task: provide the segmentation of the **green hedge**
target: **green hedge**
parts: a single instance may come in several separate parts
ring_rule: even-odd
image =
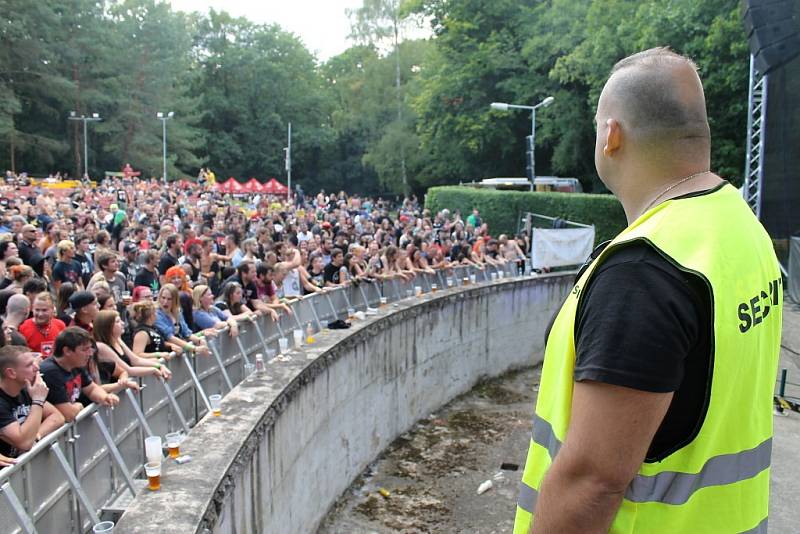
[[[628,225],[622,206],[613,195],[572,193],[528,192],[485,190],[456,186],[444,186],[430,188],[427,193],[425,207],[435,212],[446,208],[451,211],[459,209],[464,219],[470,214],[473,207],[477,207],[484,222],[488,223],[491,234],[496,236],[502,233],[511,234],[516,233],[518,226],[518,219],[524,212],[532,212],[553,217],[558,217],[585,224],[594,224],[596,228],[596,243],[613,238]]]

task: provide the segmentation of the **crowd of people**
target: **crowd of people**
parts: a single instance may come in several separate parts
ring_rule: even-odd
[[[0,462],[7,465],[39,439],[73,419],[90,402],[113,407],[121,390],[140,388],[136,377],[151,375],[170,379],[169,362],[180,351],[208,356],[208,337],[237,334],[239,320],[292,313],[286,300],[349,284],[397,279],[409,280],[420,274],[461,265],[521,265],[529,246],[524,236],[491,236],[477,209],[467,215],[446,210],[432,214],[411,197],[396,206],[385,200],[355,196],[318,194],[287,199],[262,196],[226,197],[207,184],[182,189],[152,180],[109,179],[99,184],[65,191],[7,186],[0,194]]]

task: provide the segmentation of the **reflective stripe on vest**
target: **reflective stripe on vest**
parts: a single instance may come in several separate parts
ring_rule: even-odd
[[[637,474],[626,491],[625,498],[632,502],[657,502],[666,504],[679,505],[687,502],[696,491],[706,487],[730,484],[752,478],[770,467],[771,460],[772,438],[768,438],[756,447],[739,453],[721,455],[710,458],[698,473],[686,473],[666,471],[650,476]],[[551,460],[555,459],[561,444],[547,421],[536,415],[534,421],[532,441],[548,450]],[[523,482],[520,489],[518,504],[525,511],[533,513],[538,492]]]

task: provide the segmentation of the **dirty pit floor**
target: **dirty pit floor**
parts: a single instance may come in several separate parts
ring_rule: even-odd
[[[518,487],[530,438],[532,415],[540,372],[538,368],[509,373],[500,378],[482,383],[414,426],[410,431],[397,439],[351,486],[339,499],[319,529],[319,534],[360,533],[428,533],[441,532],[498,533],[512,530]],[[492,480],[492,488],[482,494],[477,494],[478,487],[487,480]],[[379,490],[387,490],[385,497]]]

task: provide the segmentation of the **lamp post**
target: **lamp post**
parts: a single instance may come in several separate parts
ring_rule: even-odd
[[[288,123],[287,142],[287,147],[284,148],[285,154],[285,169],[287,172],[287,203],[291,206],[291,193],[292,195],[291,186],[291,122]]]
[[[89,116],[82,115],[78,116],[76,111],[71,111],[67,120],[78,121],[83,121],[84,154],[84,175],[88,177],[88,149],[87,126],[87,122],[98,122],[102,120],[98,113],[93,113]]]
[[[163,150],[163,171],[162,178],[165,185],[167,182],[167,164],[166,125],[167,120],[174,118],[174,112],[162,113],[164,112],[157,112],[157,118],[162,121],[162,128]]]
[[[536,117],[536,110],[540,107],[546,107],[553,103],[555,97],[549,96],[534,106],[516,105],[511,104],[494,102],[490,106],[491,109],[499,111],[507,111],[510,109],[518,109],[529,110],[531,113],[531,140],[530,144],[531,158],[531,172],[530,181],[531,179],[530,190],[534,191],[535,167],[535,139]]]

